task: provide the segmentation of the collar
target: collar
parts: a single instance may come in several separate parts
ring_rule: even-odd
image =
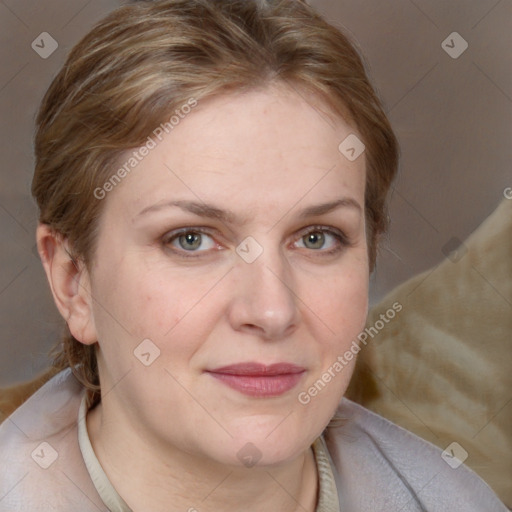
[[[101,499],[111,512],[133,512],[118,493],[111,483],[99,462],[92,447],[86,426],[87,404],[87,394],[83,393],[78,416],[78,443],[89,475]],[[337,490],[332,465],[323,436],[319,436],[312,445],[316,463],[319,481],[318,500],[315,512],[340,512]]]

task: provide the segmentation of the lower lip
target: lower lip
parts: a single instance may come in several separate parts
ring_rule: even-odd
[[[295,387],[301,379],[304,372],[269,376],[236,375],[230,374],[216,373],[208,372],[214,377],[230,387],[246,395],[257,397],[277,397],[289,391]]]

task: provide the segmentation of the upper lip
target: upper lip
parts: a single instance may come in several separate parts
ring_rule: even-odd
[[[269,376],[291,374],[296,374],[305,371],[305,368],[291,363],[286,363],[284,362],[267,365],[255,362],[247,362],[245,363],[239,363],[208,370],[211,373],[215,373],[231,375],[252,376]]]

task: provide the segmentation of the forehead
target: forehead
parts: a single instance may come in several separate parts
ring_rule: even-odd
[[[324,199],[334,199],[350,189],[357,195],[364,189],[365,159],[363,154],[352,162],[340,152],[340,143],[357,132],[354,126],[332,113],[318,98],[288,87],[276,86],[260,90],[219,96],[200,101],[195,108],[180,116],[179,121],[159,139],[153,136],[153,146],[108,197],[109,207],[122,207],[127,216],[133,217],[142,209],[155,203],[177,198],[237,203],[238,209],[248,209],[255,201],[266,205],[298,201],[306,194]],[[126,161],[134,152],[128,151],[124,157]]]

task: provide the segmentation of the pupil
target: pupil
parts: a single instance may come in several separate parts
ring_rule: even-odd
[[[323,246],[324,240],[324,235],[321,233],[312,233],[307,236],[307,242],[315,248],[320,248]]]
[[[195,249],[200,246],[200,235],[191,233],[180,236],[180,240],[182,247],[190,249]]]

